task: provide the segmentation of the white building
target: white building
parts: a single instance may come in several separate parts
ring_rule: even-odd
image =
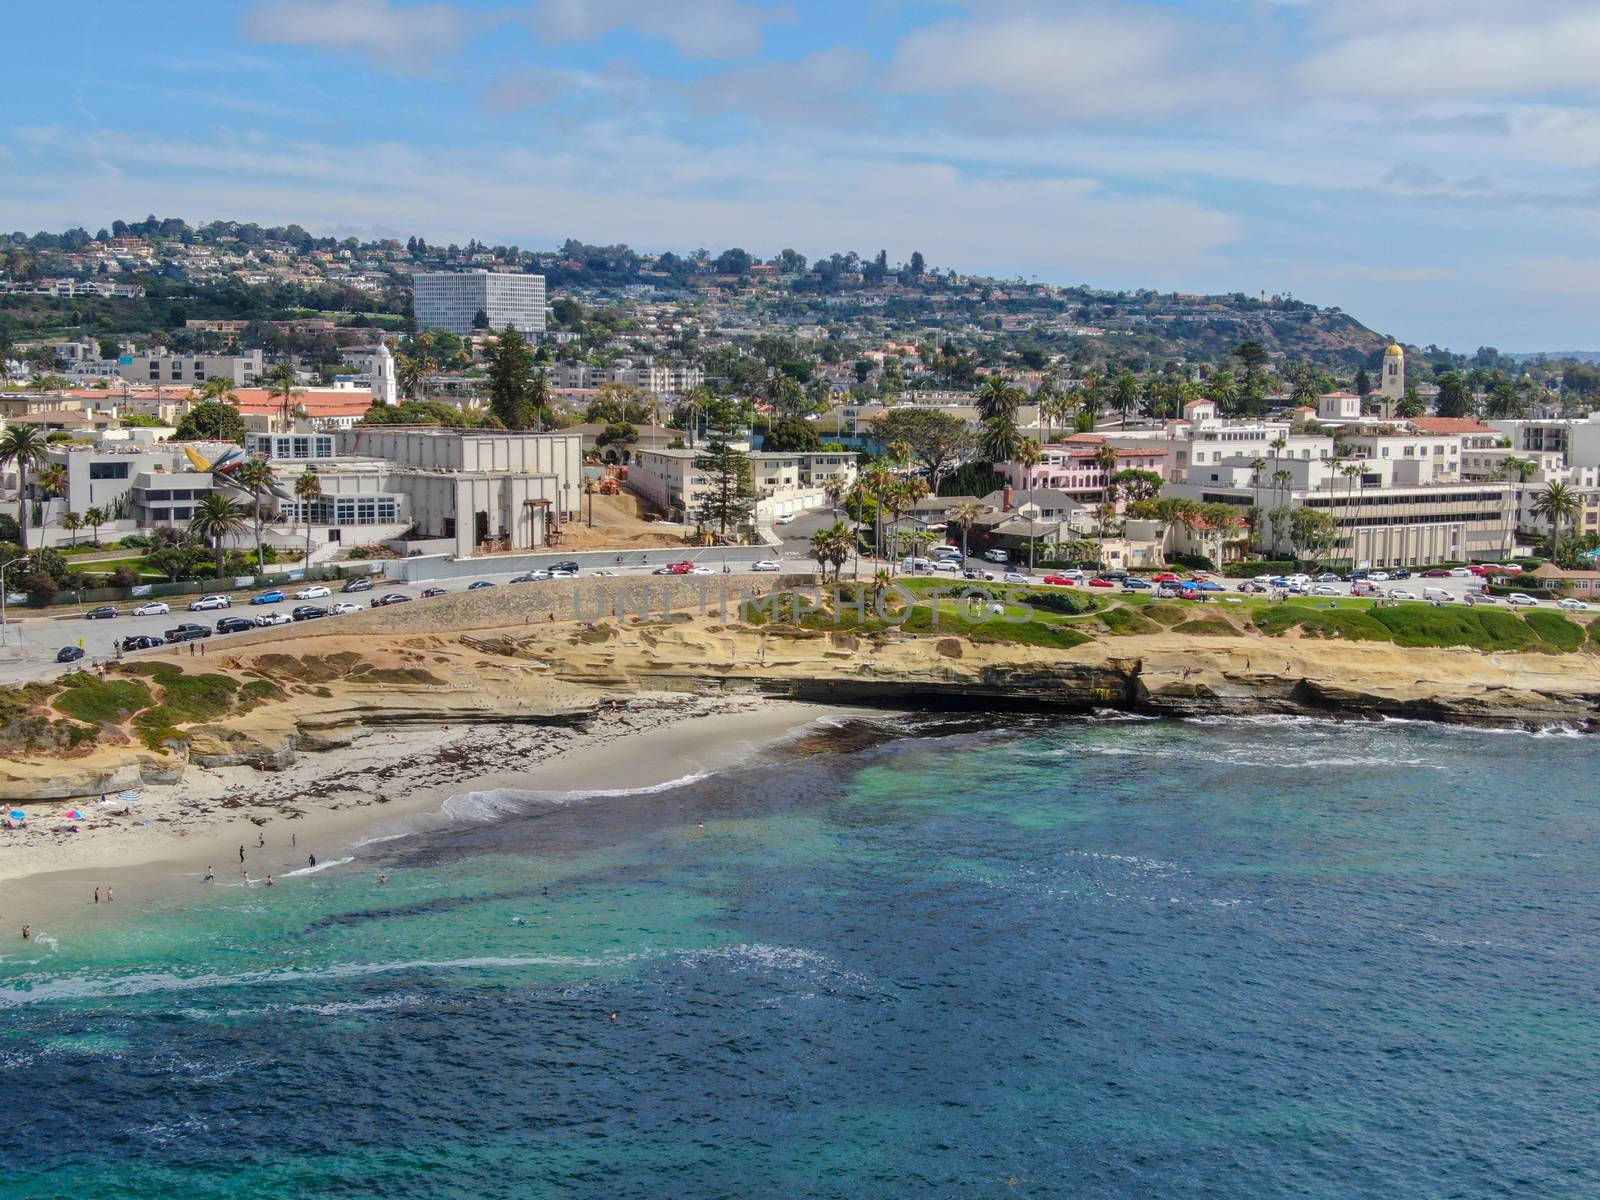
[[[758,523],[780,516],[828,507],[828,484],[835,482],[848,489],[857,476],[856,456],[849,451],[788,452],[750,452],[751,479],[755,494],[755,516]],[[710,481],[693,466],[704,450],[639,448],[626,480],[630,489],[672,520],[691,520]]]
[[[263,352],[259,349],[241,352],[236,355],[191,355],[173,354],[161,347],[135,355],[123,355],[117,362],[119,375],[131,383],[153,385],[202,386],[211,378],[225,378],[235,385],[252,385],[264,374]]]
[[[1405,356],[1403,348],[1397,344],[1392,344],[1386,349],[1381,370],[1381,377],[1378,392],[1386,413],[1392,413],[1394,403],[1403,399],[1406,391],[1405,378]]]
[[[487,316],[487,330],[499,332],[508,326],[522,333],[542,334],[546,326],[546,289],[544,276],[470,271],[466,272],[419,272],[414,277],[414,309],[418,331],[441,329],[464,335],[474,332],[474,322],[480,313]]]

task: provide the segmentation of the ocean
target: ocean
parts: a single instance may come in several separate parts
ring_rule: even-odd
[[[358,847],[347,861],[264,889],[174,879],[172,896],[137,913],[99,914],[0,948],[0,1197],[604,1197],[1082,1197],[1099,1198],[1600,1196],[1600,877],[1595,743],[1581,737],[1288,719],[1175,721],[922,716],[841,720],[729,770],[644,792],[549,795],[534,790],[455,798],[448,823]]]

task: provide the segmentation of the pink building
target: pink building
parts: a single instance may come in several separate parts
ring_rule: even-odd
[[[1049,489],[1065,493],[1074,500],[1091,507],[1105,502],[1108,479],[1122,471],[1136,470],[1154,473],[1164,481],[1167,477],[1167,451],[1162,448],[1116,448],[1117,465],[1109,471],[1097,459],[1097,455],[1107,443],[1107,438],[1097,434],[1079,433],[1067,437],[1060,443],[1043,447],[1043,459],[1035,467],[1027,468],[1013,462],[996,465],[996,470],[1015,492]]]

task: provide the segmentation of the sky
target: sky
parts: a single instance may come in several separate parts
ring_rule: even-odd
[[[895,263],[919,249],[936,268],[1110,288],[1282,294],[1345,310],[1382,333],[1411,343],[1514,351],[1600,349],[1600,7],[1587,0],[1093,0],[181,0],[82,0],[9,6],[7,79],[0,89],[0,228],[50,231],[155,215],[300,224],[316,233],[548,247],[569,237],[654,251],[740,246],[765,258],[788,246],[808,255],[886,249]]]

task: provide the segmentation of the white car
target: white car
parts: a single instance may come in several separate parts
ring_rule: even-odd
[[[998,563],[1005,563],[1009,561],[1008,554],[1004,549],[990,549],[984,553],[983,558],[989,562]]]
[[[268,627],[292,623],[292,618],[289,613],[278,611],[261,613],[255,619],[255,624],[259,627]]]
[[[551,570],[549,577],[552,579],[571,579],[577,577],[575,572],[560,570]]]
[[[1539,606],[1539,601],[1533,597],[1524,593],[1513,593],[1506,598],[1509,605],[1516,606]]]
[[[339,602],[332,605],[329,610],[330,615],[342,615],[361,611],[360,605],[348,602]]]
[[[788,525],[794,523],[795,516],[791,514],[785,514],[774,519],[774,525]]]
[[[1367,579],[1372,582],[1385,582],[1389,580],[1390,576],[1387,572],[1379,571],[1374,571],[1367,574]]]
[[[689,575],[712,575],[717,573],[713,568],[705,566],[694,566],[686,573]]]
[[[231,607],[231,599],[223,595],[208,595],[189,603],[187,607],[189,611],[206,611]]]
[[[1416,600],[1421,598],[1417,594],[1405,589],[1394,589],[1388,592],[1388,597],[1392,599],[1401,600]]]
[[[1469,568],[1464,567],[1450,568],[1450,576],[1457,578],[1471,578],[1473,573]]]
[[[1566,611],[1578,612],[1579,611],[1588,611],[1589,606],[1584,601],[1574,598],[1566,598],[1558,601],[1558,607]]]
[[[1021,573],[1008,571],[1004,575],[1003,582],[1013,584],[1026,584],[1031,582],[1027,576]]]
[[[314,585],[300,589],[294,595],[297,600],[307,600],[327,597],[331,595],[331,589],[321,585]]]
[[[753,563],[750,569],[754,572],[777,572],[781,571],[781,564],[775,560],[767,559],[769,560],[760,560]]]
[[[138,616],[168,615],[171,610],[168,604],[158,601],[149,601],[133,609],[131,615]]]
[[[1343,594],[1340,589],[1326,584],[1321,584],[1316,586],[1312,589],[1311,594],[1317,596],[1330,597],[1339,596]]]
[[[590,572],[592,577],[604,577],[608,578],[617,576],[617,572],[610,569],[598,569]]]
[[[961,563],[959,559],[947,558],[933,560],[930,570],[934,572],[944,572],[955,574],[961,571]]]

